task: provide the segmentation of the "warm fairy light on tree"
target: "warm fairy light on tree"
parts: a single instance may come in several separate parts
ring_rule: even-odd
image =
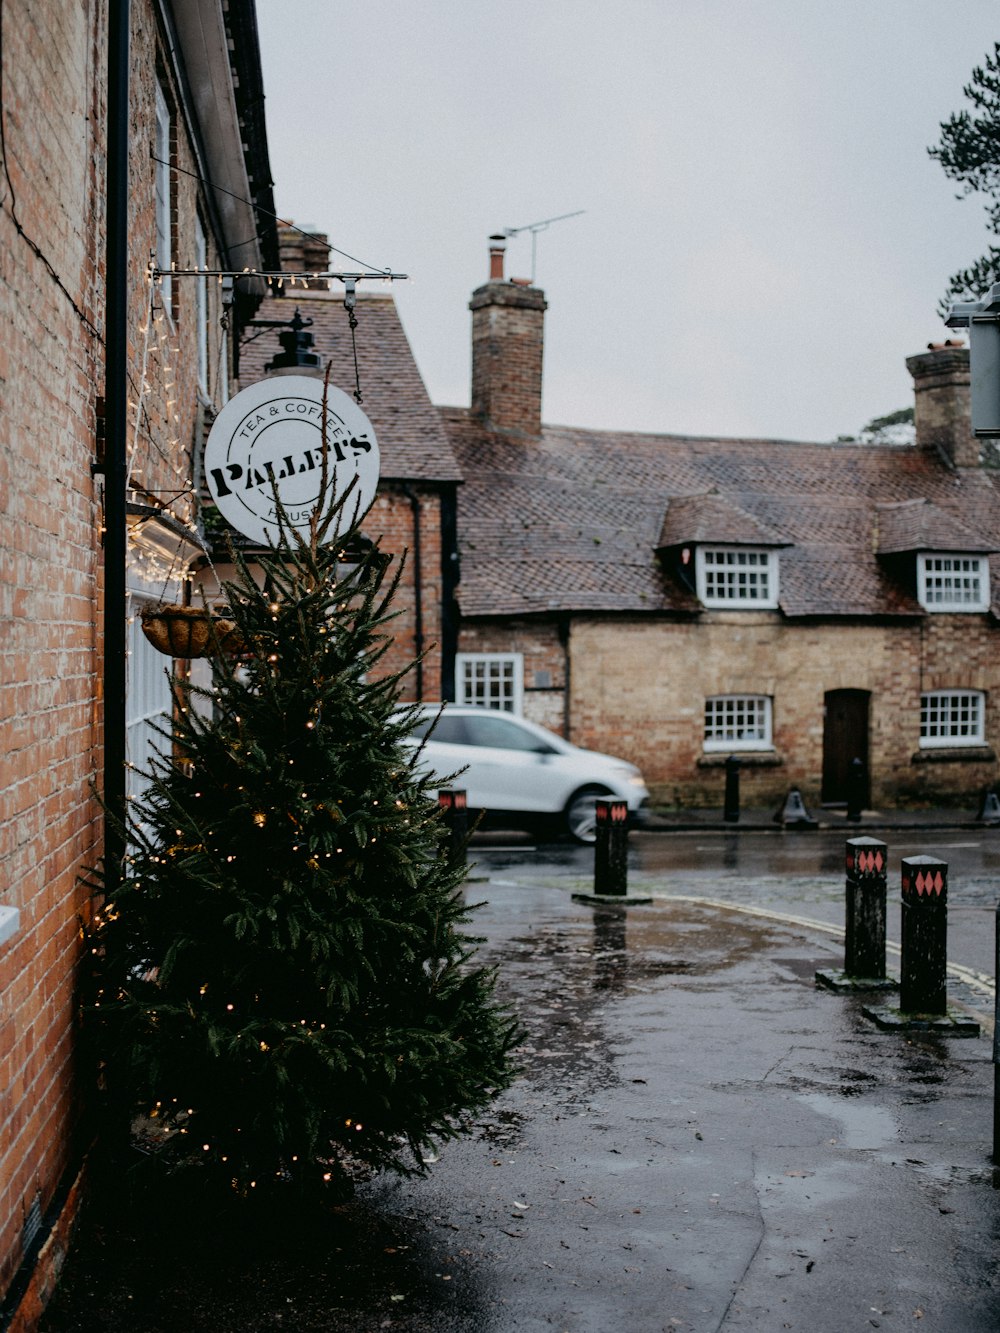
[[[459,889],[463,872],[440,857],[436,788],[416,774],[400,741],[410,724],[398,704],[399,679],[378,680],[374,671],[391,618],[392,578],[377,549],[361,546],[356,531],[341,538],[346,548],[362,552],[348,563],[330,543],[303,540],[262,559],[265,593],[242,562],[224,592],[246,651],[210,659],[214,679],[206,689],[175,677],[175,692],[208,708],[181,706],[173,720],[173,762],[159,760],[143,797],[133,804],[127,874],[90,931],[94,976],[88,1028],[103,1069],[105,1113],[125,1138],[137,1115],[148,1114],[157,1159],[212,1170],[239,1193],[288,1186],[341,1188],[358,1166],[421,1172],[435,1142],[461,1132],[469,1117],[510,1080],[514,1023],[492,998],[493,974],[474,963],[463,927],[467,912]]]

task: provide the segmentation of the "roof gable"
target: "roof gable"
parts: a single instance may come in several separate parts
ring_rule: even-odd
[[[998,550],[996,545],[984,540],[983,536],[969,530],[956,516],[945,511],[924,497],[901,502],[877,506],[877,534],[876,549],[879,555],[899,554],[921,551],[936,551],[970,553],[989,553]]]
[[[309,289],[266,300],[258,313],[262,319],[290,319],[297,306],[303,318],[312,320],[310,331],[323,365],[331,365],[331,381],[351,394],[355,385],[354,346],[357,352],[357,368],[363,399],[362,406],[373,425],[379,443],[382,479],[455,482],[463,476],[438,414],[430,401],[391,294],[358,292],[356,309],[357,325],[353,347],[349,321],[339,292]],[[275,334],[269,332],[244,344],[239,369],[243,386],[266,377],[266,366],[280,350]]]
[[[792,544],[767,524],[761,522],[716,493],[705,493],[700,495],[676,497],[668,500],[666,513],[657,545],[659,549],[683,545],[722,544],[777,548]]]

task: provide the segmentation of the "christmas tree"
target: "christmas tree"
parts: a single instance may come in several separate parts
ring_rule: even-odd
[[[493,996],[493,973],[475,962],[461,889],[464,872],[439,855],[441,829],[434,792],[404,740],[412,715],[399,705],[400,677],[374,672],[388,643],[394,581],[377,546],[365,547],[356,528],[330,541],[340,509],[322,516],[318,507],[307,536],[285,526],[277,549],[259,560],[258,577],[235,552],[237,575],[225,588],[236,631],[215,645],[211,691],[174,679],[179,705],[169,734],[171,757],[155,764],[147,794],[130,810],[125,874],[108,890],[89,930],[94,989],[84,1014],[101,1074],[103,1124],[157,1145],[157,1158],[214,1170],[240,1193],[291,1180],[305,1187],[342,1186],[359,1164],[420,1173],[431,1145],[467,1129],[470,1115],[511,1081],[515,1023]]]

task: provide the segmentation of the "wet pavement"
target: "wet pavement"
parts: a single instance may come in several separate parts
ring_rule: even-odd
[[[663,897],[677,885],[661,876],[650,906],[598,908],[571,900],[572,874],[554,870],[546,883],[513,871],[508,850],[467,889],[486,956],[500,965],[500,986],[527,1030],[522,1076],[464,1140],[445,1145],[427,1180],[375,1179],[321,1229],[304,1236],[273,1229],[263,1245],[216,1233],[209,1245],[193,1218],[184,1235],[108,1212],[92,1214],[45,1326],[46,1333],[266,1329],[489,1333],[553,1330],[581,1333],[795,1329],[807,1333],[920,1328],[941,1333],[1000,1331],[1000,1198],[991,1167],[993,1068],[988,1038],[907,1037],[878,1032],[860,1014],[860,1001],[815,988],[814,971],[842,961],[840,942],[827,932],[720,905]]]
[[[704,827],[689,831],[659,830],[631,834],[629,860],[630,885],[638,892],[685,895],[809,920],[839,930],[844,922],[844,855],[846,839],[860,835],[853,827],[823,831],[787,831],[711,826],[706,818]],[[949,958],[958,967],[989,978],[989,987],[977,989],[992,1002],[992,978],[995,968],[995,915],[1000,892],[1000,828],[959,829],[929,824],[919,828],[903,823],[871,833],[862,829],[860,836],[876,836],[888,845],[888,928],[890,941],[899,942],[900,862],[903,857],[928,853],[949,864]],[[579,891],[593,887],[593,849],[556,843],[539,845],[523,835],[512,834],[476,835],[470,854],[479,874]]]

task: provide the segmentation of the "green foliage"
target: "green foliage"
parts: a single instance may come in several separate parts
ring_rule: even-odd
[[[202,692],[175,678],[179,707],[170,734],[174,761],[157,763],[148,793],[130,814],[126,874],[98,911],[88,935],[94,971],[84,1021],[102,1077],[105,1126],[142,1124],[160,1159],[214,1169],[241,1192],[289,1178],[307,1186],[341,1182],[353,1163],[418,1172],[429,1144],[460,1132],[469,1115],[511,1081],[515,1023],[492,996],[494,975],[474,962],[474,942],[463,933],[462,873],[438,857],[440,830],[435,795],[402,745],[408,719],[398,711],[399,676],[375,679],[373,669],[386,649],[394,583],[377,548],[367,549],[353,564],[342,559],[359,534],[325,545],[315,522],[310,542],[291,534],[262,564],[263,588],[237,556],[237,578],[225,587],[245,650],[236,658],[213,654],[213,689]]]
[[[908,407],[872,419],[855,435],[839,435],[835,443],[859,443],[881,445],[901,445],[912,444],[915,439],[915,412],[913,407]]]
[[[980,194],[987,200],[988,231],[1000,236],[1000,43],[996,43],[981,67],[976,67],[963,91],[971,107],[955,113],[941,124],[941,138],[938,145],[929,149],[930,155],[940,163],[947,176],[961,184],[963,195]],[[990,245],[986,254],[969,267],[953,275],[940,305],[942,314],[952,301],[978,299],[1000,278],[1000,247]]]

